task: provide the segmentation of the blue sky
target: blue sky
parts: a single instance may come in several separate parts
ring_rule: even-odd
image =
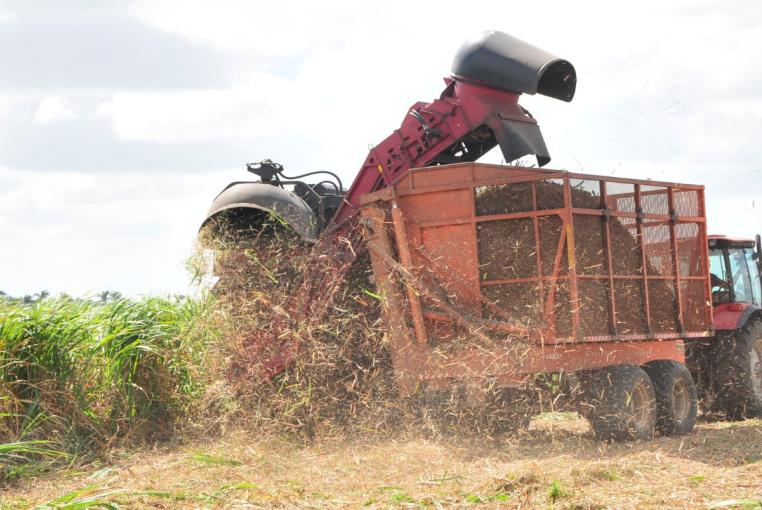
[[[293,172],[330,168],[350,182],[370,145],[383,139],[400,123],[410,104],[438,96],[457,46],[471,34],[488,29],[503,30],[574,62],[579,80],[576,100],[568,104],[541,97],[525,97],[521,102],[538,118],[553,159],[551,167],[585,172],[706,184],[711,231],[746,236],[762,231],[762,86],[762,5],[758,2],[521,2],[419,2],[115,1],[0,1],[0,290],[16,295],[46,290],[79,294],[111,288],[130,294],[187,292],[189,279],[184,263],[193,250],[196,229],[213,197],[228,181],[248,178],[243,163],[271,157]]]

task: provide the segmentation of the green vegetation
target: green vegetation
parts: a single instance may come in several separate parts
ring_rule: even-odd
[[[34,299],[15,299],[0,295],[0,482],[93,454],[118,442],[161,439],[168,436],[195,405],[205,386],[201,365],[206,355],[208,341],[209,299],[159,298],[126,299],[117,294],[100,295],[96,301],[62,297],[51,298],[42,294]]]
[[[79,510],[100,508],[98,509],[117,510],[119,506],[111,501],[112,497],[125,491],[119,490],[95,492],[95,486],[90,486],[83,489],[72,492],[41,505],[37,506],[34,510],[45,510],[49,509],[64,510]]]
[[[511,498],[510,494],[500,492],[493,495],[485,496],[474,494],[466,494],[463,499],[468,503],[476,504],[487,503],[501,503],[508,502]]]
[[[593,472],[593,476],[599,480],[612,481],[616,481],[620,479],[620,475],[616,470],[612,469],[600,469]]]
[[[567,490],[561,482],[557,480],[553,480],[550,485],[548,492],[548,498],[551,502],[555,502],[570,495]]]
[[[202,452],[198,452],[191,455],[191,460],[203,465],[219,465],[238,466],[242,463],[234,459],[221,456],[210,455]]]
[[[762,509],[762,499],[732,499],[709,504],[708,509],[730,509],[753,510],[757,510]]]

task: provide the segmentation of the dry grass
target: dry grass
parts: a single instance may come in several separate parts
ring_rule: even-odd
[[[306,447],[245,432],[231,433],[212,443],[205,442],[126,455],[107,465],[94,465],[78,473],[68,472],[53,478],[32,480],[5,490],[0,501],[3,508],[30,508],[85,489],[78,497],[133,508],[459,508],[712,508],[760,508],[752,503],[762,498],[762,421],[702,424],[689,436],[656,439],[645,443],[606,444],[592,439],[584,422],[569,415],[557,414],[535,421],[530,432],[520,437],[427,440],[419,438],[326,442]]]
[[[205,240],[205,244],[216,251],[215,273],[220,278],[215,290],[217,309],[229,320],[221,346],[225,362],[223,387],[241,411],[234,417],[265,433],[285,433],[304,441],[342,433],[348,428],[390,428],[397,400],[392,388],[390,359],[385,344],[380,317],[381,304],[372,287],[368,257],[348,257],[350,240],[334,249],[329,240],[314,247],[304,243],[274,217],[255,230],[231,228],[226,224]],[[349,236],[358,236],[360,231],[353,231]]]
[[[482,437],[519,424],[534,408],[534,402],[560,402],[561,384],[532,386],[520,391],[494,387],[485,381],[482,399],[470,399],[458,384],[447,390],[428,389],[421,383],[412,396],[401,395],[396,385],[391,352],[381,318],[383,299],[374,285],[368,254],[359,252],[359,227],[352,228],[335,245],[330,237],[313,246],[304,244],[274,216],[252,228],[252,221],[235,216],[223,219],[203,235],[203,245],[215,251],[215,274],[220,278],[214,290],[217,308],[229,320],[221,346],[225,377],[220,386],[222,400],[232,403],[236,411],[216,413],[229,423],[245,421],[247,427],[267,435],[284,433],[305,445],[325,438],[364,437],[385,433],[397,434],[424,429],[434,434],[455,433]],[[440,354],[478,341],[483,348],[492,340],[476,328],[461,331],[462,335],[435,346]],[[437,305],[452,304],[456,299],[446,287],[433,291],[429,284],[419,288],[406,281],[419,295]],[[523,355],[527,345],[517,341],[517,358]]]

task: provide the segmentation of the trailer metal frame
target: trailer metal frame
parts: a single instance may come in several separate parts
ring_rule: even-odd
[[[584,370],[625,363],[641,364],[658,359],[672,359],[684,363],[683,340],[712,336],[712,317],[703,186],[574,173],[554,170],[468,163],[415,169],[393,186],[362,196],[362,222],[377,285],[384,298],[384,315],[398,379],[403,391],[413,392],[419,384],[442,388],[458,379],[473,385],[494,384],[517,385],[535,373]],[[533,259],[532,273],[496,278],[481,273],[486,261],[480,255],[483,228],[498,228],[519,221],[532,241],[515,250]],[[505,212],[479,211],[480,193],[512,186],[525,190],[523,205],[507,204]],[[575,234],[575,224],[600,218],[599,266],[578,267],[578,261],[591,240]],[[540,306],[518,318],[507,303],[484,296],[494,289],[527,289],[521,297],[536,293]],[[606,310],[592,322],[585,307],[586,294],[581,287],[605,289]],[[616,240],[630,235],[625,241],[639,251],[638,263],[622,268],[622,259],[616,259]],[[632,308],[633,296],[624,296],[624,288],[639,294],[642,320],[623,326],[624,308]],[[560,227],[552,251],[542,245],[551,221]],[[540,203],[546,190],[562,191],[553,207]],[[671,296],[671,303],[655,302],[665,297]],[[578,197],[585,198],[584,207],[578,207]]]

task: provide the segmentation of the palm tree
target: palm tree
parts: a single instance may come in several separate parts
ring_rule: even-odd
[[[116,301],[122,298],[122,294],[117,291],[111,291],[107,290],[100,293],[99,296],[101,302],[104,303],[112,301]]]

